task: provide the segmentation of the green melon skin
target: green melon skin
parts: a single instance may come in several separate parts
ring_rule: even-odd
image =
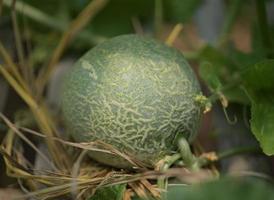
[[[162,158],[176,149],[176,142],[179,137],[184,136],[190,141],[195,137],[201,114],[200,106],[195,100],[196,96],[201,94],[200,86],[190,66],[180,52],[152,39],[135,35],[123,35],[111,39],[93,48],[80,58],[66,78],[63,89],[62,102],[62,109],[67,130],[77,142],[89,142],[99,140],[112,145],[120,151],[129,155],[151,167]],[[100,152],[91,152],[90,156],[100,162],[114,167],[125,168],[131,167],[130,163],[116,156]]]

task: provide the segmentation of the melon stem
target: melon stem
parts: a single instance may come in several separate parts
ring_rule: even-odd
[[[179,152],[179,153],[174,154],[171,156],[166,156],[163,161],[164,162],[160,168],[160,171],[163,172],[167,171],[174,163],[180,159],[182,159],[183,163],[184,163],[185,167],[192,171],[199,171],[200,167],[200,164],[198,158],[192,154],[188,141],[184,138],[180,138],[178,142]],[[167,187],[167,179],[165,178],[159,178],[157,182],[158,188],[162,189],[166,189]]]
[[[181,155],[179,153],[175,153],[177,154],[174,154],[170,156],[166,156],[164,159],[164,164],[160,167],[160,171],[163,172],[167,171],[173,164],[181,158]],[[157,181],[158,188],[162,189],[166,189],[167,183],[167,179],[165,178],[159,178]]]
[[[178,146],[180,153],[182,159],[186,167],[192,171],[198,171],[200,169],[198,160],[196,156],[194,156],[190,148],[190,146],[188,142],[184,137],[180,138],[178,142]]]

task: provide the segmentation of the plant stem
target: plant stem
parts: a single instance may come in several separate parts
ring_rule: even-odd
[[[254,153],[255,152],[260,152],[260,148],[256,146],[252,146],[248,147],[239,147],[227,150],[223,152],[217,154],[217,160],[210,160],[206,158],[202,157],[198,158],[199,165],[201,166],[205,166],[211,163],[219,161],[223,159],[225,159],[234,156],[242,154]]]
[[[175,162],[181,158],[181,155],[178,153],[174,154],[172,156],[168,156],[164,159],[164,163],[160,169],[161,172],[163,172],[169,169],[171,165],[175,163]],[[162,189],[165,189],[166,187],[166,180],[168,179],[164,178],[159,178],[157,181],[157,186]]]
[[[191,151],[188,141],[184,138],[180,138],[178,142],[178,145],[181,156],[184,163],[186,167],[193,171],[197,171],[199,170],[198,161],[197,163],[198,159],[193,154]]]
[[[180,23],[178,23],[173,29],[169,35],[165,42],[168,46],[172,46],[172,45],[175,41],[176,39],[180,34],[183,28],[183,25]]]
[[[163,4],[162,0],[155,0],[155,20],[154,18],[155,37],[158,38],[159,38],[161,31],[162,27],[163,15]]]
[[[224,93],[229,90],[231,89],[238,88],[241,84],[242,86],[242,80],[234,80],[234,81],[227,84],[223,86],[222,87],[219,91],[219,93],[215,92],[211,95],[208,98],[212,104],[216,102],[216,101],[220,99],[220,93]]]
[[[273,47],[270,34],[269,28],[267,20],[266,9],[265,0],[255,0],[256,4],[257,15],[260,32],[263,46],[264,46],[266,53],[267,58],[274,58],[274,54]]]
[[[164,171],[168,170],[171,166],[173,164],[180,159],[182,159],[183,162],[185,167],[194,172],[199,170],[200,169],[200,165],[199,158],[193,155],[192,150],[191,152],[190,146],[187,140],[183,137],[179,139],[178,142],[179,153],[174,154],[171,156],[166,156],[168,157],[164,158],[164,162],[160,169],[160,171],[164,172]],[[166,189],[167,182],[165,178],[159,178],[157,182],[158,187],[162,189]]]
[[[228,14],[226,16],[224,24],[222,29],[222,33],[220,34],[219,41],[218,40],[219,45],[222,45],[226,43],[228,38],[229,34],[230,33],[239,13],[241,6],[243,2],[242,0],[232,0],[234,1],[230,2],[228,9]]]
[[[222,152],[218,154],[218,160],[219,160],[231,157],[237,155],[241,154],[252,153],[260,151],[260,148],[256,146],[253,146],[249,147],[240,147],[232,149]]]
[[[12,4],[11,10],[11,14],[13,29],[15,42],[16,52],[17,50],[17,55],[19,59],[20,62],[19,66],[21,69],[21,73],[22,71],[23,76],[27,83],[29,83],[29,69],[27,65],[25,60],[23,44],[21,34],[18,23],[17,18],[17,14],[15,8],[16,1],[13,1]]]

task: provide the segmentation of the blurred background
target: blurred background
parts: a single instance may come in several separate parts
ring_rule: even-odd
[[[66,49],[62,52],[62,58],[57,62],[46,88],[43,93],[51,110],[58,120],[60,115],[59,104],[60,84],[65,73],[81,55],[97,44],[117,35],[133,33],[150,36],[164,42],[174,35],[172,45],[181,51],[200,77],[199,68],[205,61],[210,62],[214,65],[219,67],[221,83],[225,85],[233,82],[234,78],[233,66],[242,67],[255,63],[266,56],[267,51],[261,40],[255,0],[120,0],[92,0],[95,5],[90,11],[92,14],[82,29],[75,34],[71,22],[80,23],[74,20],[91,2],[87,0],[46,0],[42,1],[30,0],[0,0],[0,40],[16,62],[20,62],[20,53],[17,48],[23,48],[28,67],[36,74],[48,63],[64,32],[68,33]],[[248,121],[250,114],[247,97],[242,91],[236,89],[227,91],[225,95],[229,105],[224,111],[223,106],[224,102],[217,101],[210,112],[205,115],[202,121],[199,136],[196,142],[205,152],[226,150],[232,147],[236,147],[253,145],[259,146],[255,138],[250,131]],[[220,171],[226,173],[238,171],[249,170],[273,177],[274,158],[258,154],[249,155],[237,156],[220,162]],[[26,105],[4,79],[0,75],[0,112],[5,114],[9,119],[13,120],[17,117],[28,115],[28,109]],[[16,188],[18,184],[17,180],[7,177],[5,173],[5,166],[1,156],[0,158],[0,200],[3,193],[14,192],[11,188]],[[265,0],[267,18],[271,32],[271,38],[274,38],[274,0]],[[30,162],[38,162],[31,149],[26,146],[24,150]],[[206,86],[204,81],[200,79],[201,85],[206,96],[211,94],[212,90]],[[6,130],[4,123],[0,122],[0,141],[4,138]],[[19,34],[22,41],[22,47],[18,47],[16,34]],[[15,20],[18,26],[14,26]],[[0,64],[4,62],[0,58]]]

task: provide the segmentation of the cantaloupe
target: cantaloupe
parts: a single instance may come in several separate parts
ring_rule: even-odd
[[[62,102],[62,109],[65,123],[67,128],[66,132],[72,135],[77,142],[102,141],[111,145],[121,152],[131,156],[149,166],[153,167],[160,159],[176,150],[178,138],[185,137],[190,141],[195,137],[201,114],[200,104],[195,101],[195,97],[201,94],[200,86],[194,73],[184,57],[179,51],[153,39],[135,35],[122,35],[106,41],[93,48],[77,61],[75,65],[66,78],[63,89]],[[100,152],[90,152],[91,157],[100,162],[111,166],[125,168],[130,167],[130,163],[116,156]]]

